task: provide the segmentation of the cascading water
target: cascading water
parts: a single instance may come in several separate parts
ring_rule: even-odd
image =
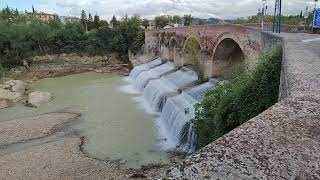
[[[144,64],[134,67],[130,73],[130,78],[135,79],[136,79],[139,74],[144,71],[146,71],[157,66],[158,66],[162,64],[162,62],[160,58],[158,58],[154,60]]]
[[[197,73],[187,68],[181,68],[180,70],[173,72],[175,68],[173,63],[161,64],[161,59],[157,59],[146,64],[135,67],[130,74],[131,83],[133,84],[132,89],[137,89],[141,92],[142,90],[144,95],[133,98],[141,103],[141,104],[146,111],[154,114],[160,114],[160,116],[156,122],[159,132],[160,137],[163,139],[161,146],[165,149],[178,149],[182,151],[190,152],[194,151],[195,134],[192,125],[191,120],[195,118],[195,110],[194,105],[203,100],[205,92],[210,88],[216,86],[219,82],[217,79],[212,79],[208,82],[184,91],[182,89],[192,85],[198,81],[198,77]]]
[[[148,83],[150,80],[155,79],[159,79],[162,75],[167,73],[175,69],[175,65],[171,62],[166,62],[168,63],[164,64],[161,65],[146,71],[141,72],[136,78],[134,81],[134,84],[136,88],[140,91],[142,91]]]
[[[169,97],[164,107],[160,117],[157,121],[158,126],[160,135],[165,141],[162,142],[162,146],[167,149],[177,148],[183,151],[191,152],[194,151],[194,143],[195,137],[193,132],[192,125],[190,122],[195,116],[195,112],[194,105],[197,103],[202,101],[205,93],[208,89],[214,87],[220,81],[212,79],[208,82],[198,86],[177,96]],[[183,136],[182,130],[186,124],[189,125],[185,131]],[[181,139],[184,139],[184,142],[181,142]]]
[[[130,73],[129,77],[126,77],[125,80],[130,83],[127,85],[121,86],[120,89],[123,92],[131,94],[139,94],[140,92],[134,85],[134,80],[142,73],[156,67],[161,65],[162,63],[161,59],[159,58],[156,59],[151,61],[147,63],[134,67]]]
[[[198,80],[198,76],[197,73],[191,70],[184,68],[182,68],[182,69],[171,74],[164,76],[159,79],[149,81],[149,82],[145,88],[143,94],[144,97],[154,111],[160,112],[166,100],[166,97],[170,94],[178,93],[178,90],[194,83]]]

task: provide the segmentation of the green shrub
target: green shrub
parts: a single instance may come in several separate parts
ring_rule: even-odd
[[[28,58],[32,57],[35,55],[48,54],[71,53],[88,54],[93,56],[108,53],[113,53],[126,54],[130,48],[135,55],[141,48],[144,42],[144,29],[141,27],[142,21],[139,17],[135,16],[129,18],[127,17],[116,23],[118,23],[117,27],[109,28],[108,23],[102,20],[100,25],[90,29],[88,33],[80,22],[62,24],[58,19],[47,22],[41,21],[33,17],[32,14],[21,14],[14,9],[8,7],[0,10],[0,63],[3,67],[8,69],[22,65],[22,60]]]
[[[277,102],[278,98],[278,93],[280,81],[281,64],[282,56],[282,49],[280,46],[275,48],[269,53],[264,54],[259,58],[257,67],[254,71],[242,74],[229,80],[215,88],[210,90],[206,93],[204,101],[200,104],[196,105],[196,117],[194,121],[194,129],[197,135],[196,146],[198,149],[210,143],[252,118],[256,116]]]

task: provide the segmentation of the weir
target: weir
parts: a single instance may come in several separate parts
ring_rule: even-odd
[[[134,81],[135,81],[134,84],[136,88],[140,91],[142,91],[148,83],[149,81],[153,79],[157,79],[161,77],[163,75],[175,69],[175,65],[171,62],[167,62],[167,63],[161,65],[153,68],[146,71],[141,72]],[[156,64],[155,62],[154,64]]]
[[[161,111],[169,94],[171,94],[178,93],[179,89],[189,86],[193,84],[198,81],[198,77],[197,73],[192,70],[184,68],[182,68],[182,69],[171,74],[164,76],[159,79],[153,80],[150,81],[144,90],[143,95],[151,107],[154,111],[159,112]]]
[[[137,66],[131,71],[130,76],[134,87],[142,94],[140,98],[145,103],[144,107],[151,107],[152,111],[156,112],[160,112],[160,116],[156,120],[156,127],[157,125],[159,135],[163,140],[160,145],[165,149],[175,149],[183,151],[192,152],[194,151],[194,144],[195,136],[193,132],[191,121],[195,116],[195,110],[194,105],[202,101],[207,90],[216,86],[220,81],[216,79],[211,79],[207,82],[197,86],[193,86],[199,79],[198,74],[190,68],[183,67],[179,70],[175,70],[176,68],[173,63],[169,62],[162,64],[161,59],[157,59],[142,65]],[[180,140],[184,139],[183,142]]]
[[[158,58],[154,60],[149,62],[135,67],[130,73],[130,77],[133,79],[137,78],[137,77],[141,72],[146,71],[154,67],[158,66],[162,64],[162,62],[160,58]]]
[[[193,152],[194,150],[194,143],[195,137],[193,132],[192,125],[190,121],[195,118],[195,104],[200,102],[203,100],[205,92],[209,89],[215,87],[220,81],[212,78],[209,82],[202,84],[191,89],[177,96],[169,97],[162,111],[161,116],[158,120],[158,125],[161,129],[162,135],[166,141],[161,145],[168,149],[177,148],[182,151]],[[185,132],[181,132],[185,126],[186,127]],[[185,141],[181,142],[182,138]]]

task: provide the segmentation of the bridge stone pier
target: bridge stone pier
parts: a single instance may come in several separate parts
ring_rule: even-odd
[[[253,28],[235,25],[216,25],[214,26],[195,26],[156,30],[147,31],[145,35],[145,52],[152,57],[160,57],[165,61],[173,61],[178,66],[188,65],[188,56],[187,47],[189,42],[196,42],[198,47],[197,60],[206,79],[207,78],[221,76],[226,71],[232,68],[237,68],[250,69],[255,67],[257,58],[262,51],[266,50],[275,45],[278,40],[265,33],[264,33]]]

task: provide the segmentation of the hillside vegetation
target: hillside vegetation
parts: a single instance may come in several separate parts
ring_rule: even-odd
[[[117,21],[115,18],[112,20],[113,26],[111,29],[106,21],[101,21],[97,18],[88,31],[87,31],[82,22],[75,22],[63,24],[59,19],[54,19],[47,22],[34,18],[33,13],[26,13],[22,14],[15,10],[8,7],[0,11],[0,68],[1,72],[16,66],[22,65],[23,60],[30,61],[34,55],[48,54],[73,53],[95,55],[115,52],[121,54],[126,54],[129,49],[134,53],[138,51],[144,42],[144,30],[141,26],[142,22],[139,17],[124,17],[121,21]]]

